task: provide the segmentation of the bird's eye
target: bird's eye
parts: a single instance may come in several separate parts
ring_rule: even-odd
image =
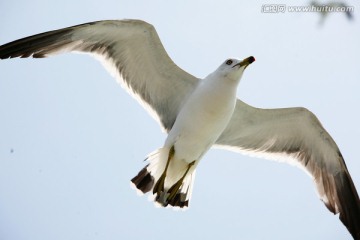
[[[230,65],[234,62],[233,61],[229,59],[229,60],[226,61],[227,66],[228,65]]]

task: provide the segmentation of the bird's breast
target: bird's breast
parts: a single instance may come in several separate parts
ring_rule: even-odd
[[[172,129],[169,133],[166,143],[169,146],[175,145],[176,153],[177,157],[185,159],[187,161],[192,161],[201,157],[214,143],[226,127],[234,111],[236,100],[236,90],[217,87],[213,86],[209,88],[205,86],[195,91],[184,105],[178,116]]]

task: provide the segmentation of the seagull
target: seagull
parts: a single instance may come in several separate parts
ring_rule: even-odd
[[[77,52],[88,53],[97,57],[116,78],[118,82],[147,109],[168,135],[163,146],[148,155],[146,165],[130,182],[141,193],[148,193],[158,206],[184,209],[189,206],[197,164],[211,147],[218,147],[242,153],[273,159],[280,159],[300,167],[312,177],[320,198],[332,213],[337,214],[354,239],[360,240],[360,205],[359,196],[337,145],[313,113],[304,108],[260,109],[251,106],[236,98],[236,90],[246,68],[256,60],[252,56],[242,59],[230,58],[221,63],[219,67],[203,79],[197,78],[178,67],[167,54],[153,25],[140,20],[107,20],[87,23],[26,37],[0,46],[0,59],[22,57],[42,58],[66,52]]]
[[[316,12],[320,13],[320,16],[319,25],[323,25],[325,21],[325,20],[329,15],[329,13],[333,13],[335,12],[343,9],[342,13],[343,11],[349,21],[353,20],[353,15],[351,10],[351,6],[346,5],[344,2],[338,1],[330,1],[325,4],[322,4],[315,0],[310,2],[310,6],[311,6],[315,7],[316,11]]]

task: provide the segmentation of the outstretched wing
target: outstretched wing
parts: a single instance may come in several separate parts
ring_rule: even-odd
[[[198,79],[179,68],[170,58],[167,54],[153,26],[143,21],[137,20],[115,20],[113,21],[101,21],[88,23],[62,29],[47,32],[20,39],[0,46],[0,58],[3,59],[19,57],[24,58],[30,57],[39,58],[45,57],[56,54],[75,51],[84,52],[93,54],[100,58],[108,69],[126,89],[136,97],[139,101],[160,123],[165,130],[169,131],[173,124],[186,96],[191,93],[198,83]]]
[[[340,219],[348,229],[355,239],[360,239],[360,202],[359,197],[348,171],[342,156],[335,142],[323,127],[314,114],[304,108],[266,109],[262,109],[254,108],[238,100],[233,116],[228,126],[220,137],[216,143],[220,147],[257,156],[274,159],[283,160],[301,167],[311,175],[316,185],[320,197],[330,211],[335,214],[340,213]]]

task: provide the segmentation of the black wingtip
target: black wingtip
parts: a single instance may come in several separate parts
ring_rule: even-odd
[[[132,177],[131,181],[136,187],[139,190],[143,193],[145,193],[149,192],[152,188],[154,184],[154,177],[147,171],[147,167],[146,165],[133,179]]]
[[[46,57],[46,53],[61,47],[69,43],[72,40],[69,40],[69,34],[71,34],[73,26],[69,28],[67,28],[56,30],[46,32],[30,36],[13,41],[0,46],[0,59],[18,58],[16,57],[25,58],[31,57],[37,58],[41,58]]]
[[[338,193],[338,197],[341,204],[339,207],[339,218],[344,225],[345,225],[352,236],[356,240],[360,240],[360,200],[357,192],[349,174],[346,170],[336,175],[335,179],[336,185],[336,189]]]

